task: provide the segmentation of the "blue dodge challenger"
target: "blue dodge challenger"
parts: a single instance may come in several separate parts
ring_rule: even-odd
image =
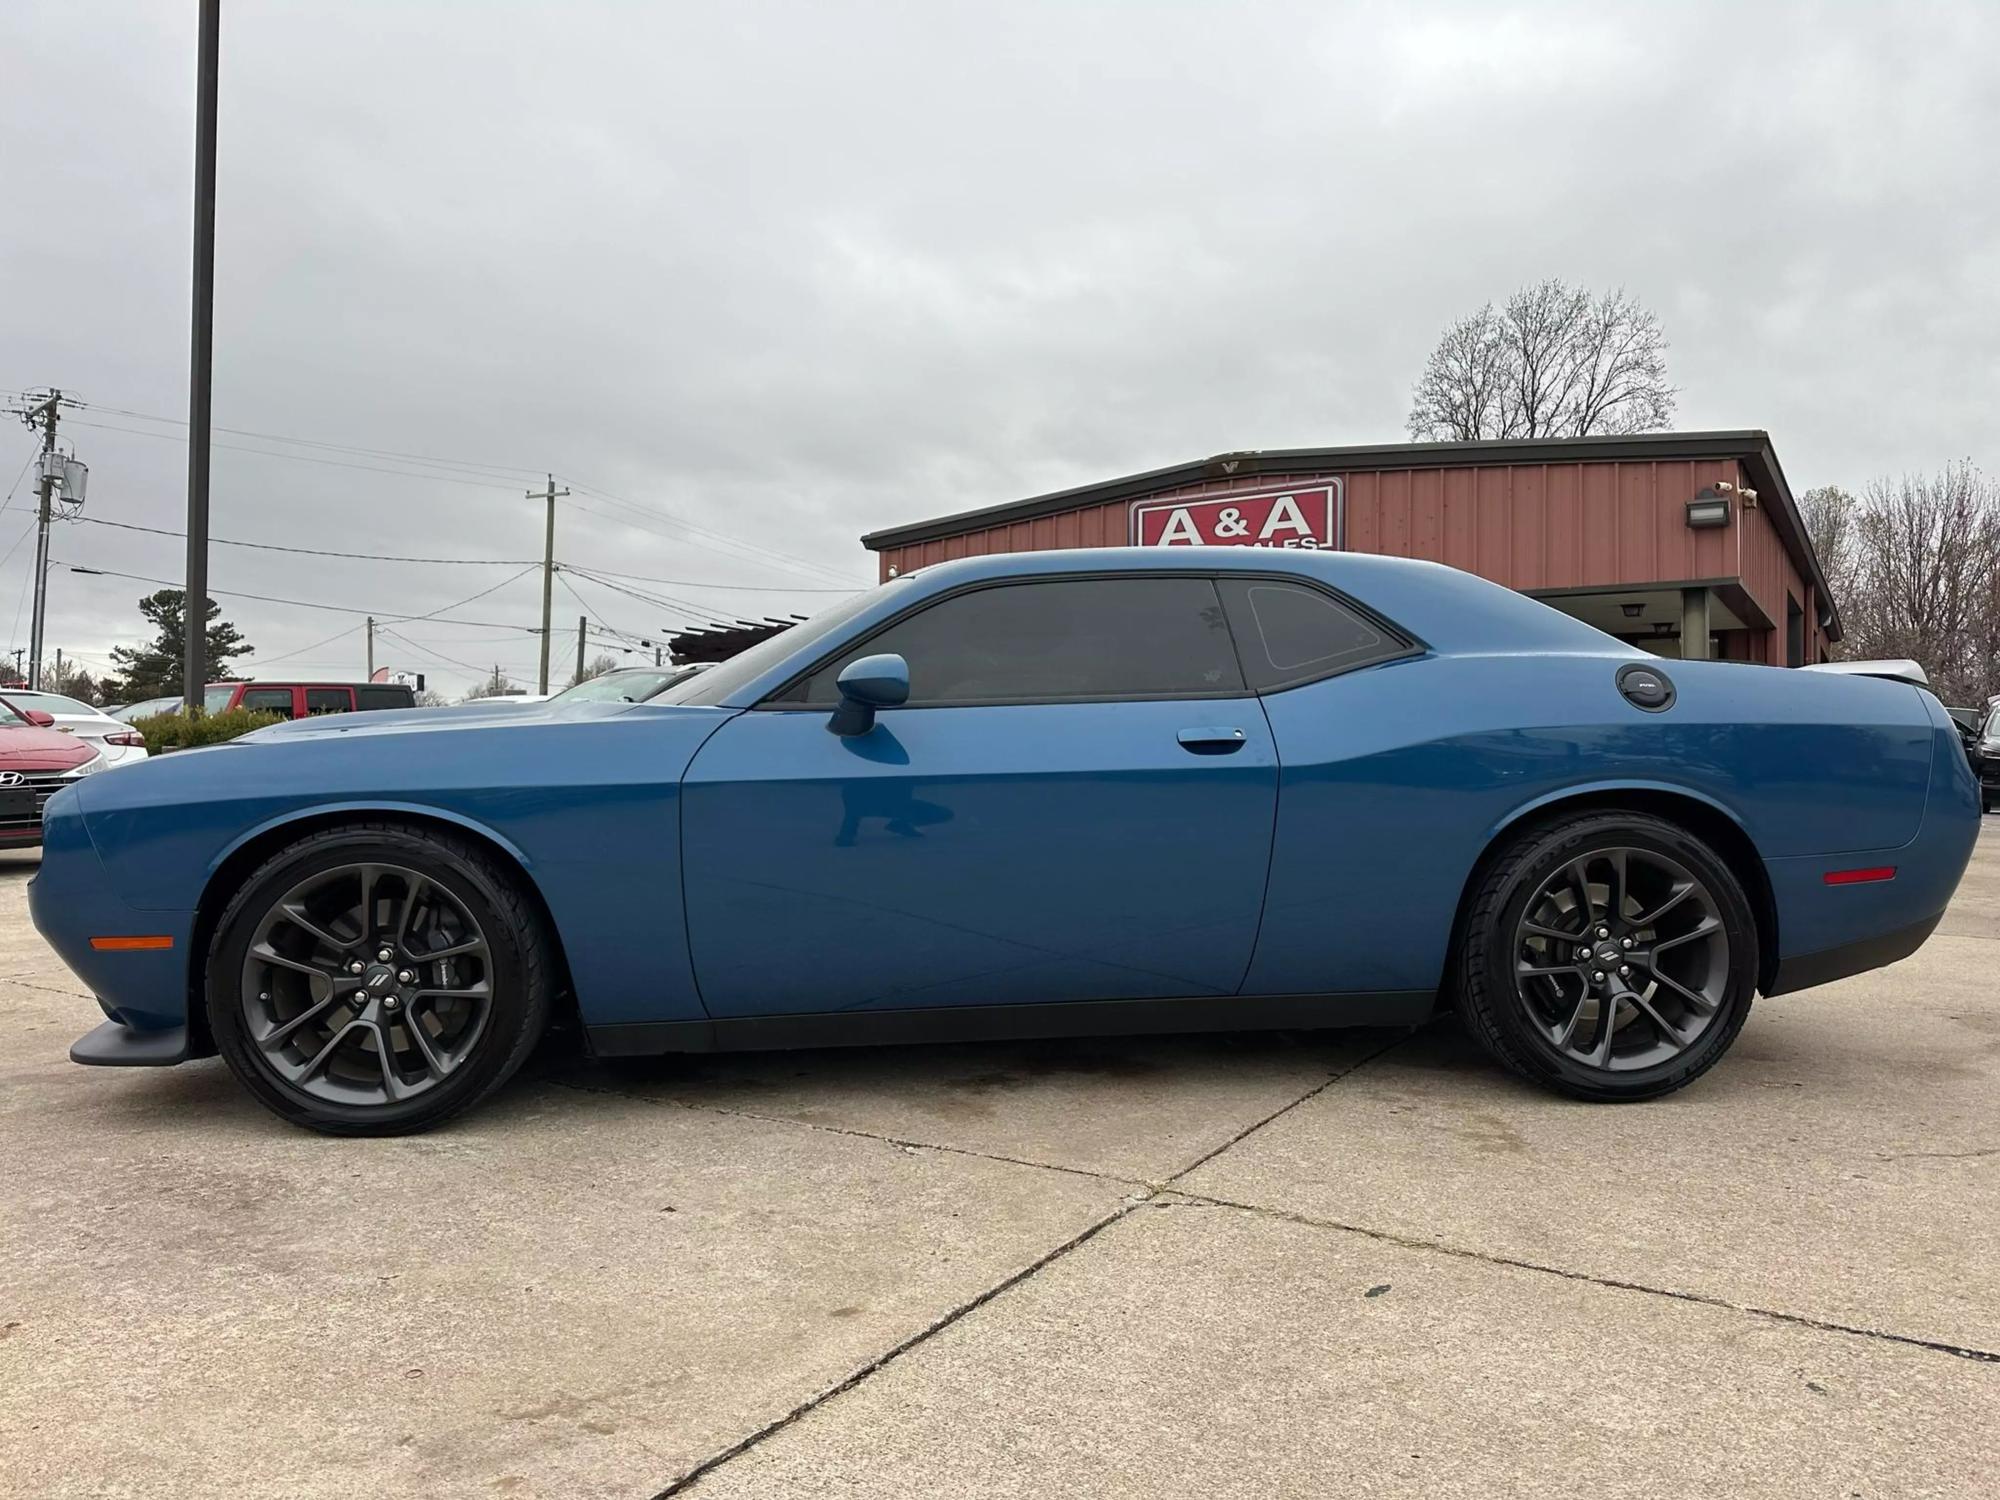
[[[855,597],[650,701],[337,716],[298,722],[83,781],[50,800],[33,917],[109,1016],[72,1050],[79,1063],[163,1065],[218,1052],[259,1100],[295,1123],[346,1135],[422,1130],[484,1099],[522,1064],[553,1017],[571,1018],[597,1055],[942,1039],[1415,1023],[1450,1005],[1499,1064],[1585,1100],[1643,1100],[1687,1084],[1731,1046],[1753,1001],[1895,961],[1925,941],[1954,891],[1977,835],[1979,790],[1951,719],[1927,690],[1902,682],[1716,662],[1662,663],[1516,592],[1435,564],[1356,554],[1246,549],[1114,549],[967,559],[929,568]]]

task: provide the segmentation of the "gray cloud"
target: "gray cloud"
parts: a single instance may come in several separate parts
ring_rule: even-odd
[[[559,553],[586,565],[773,592],[667,590],[723,613],[812,607],[829,579],[690,536],[670,516],[866,581],[860,530],[1230,448],[1398,438],[1415,370],[1444,320],[1542,274],[1632,289],[1667,325],[1683,426],[1768,426],[1797,486],[2000,452],[2000,106],[1993,7],[1096,5],[284,4],[227,0],[224,33],[216,420],[228,426],[520,468],[486,487],[217,451],[216,534],[363,550],[527,558],[539,551],[540,508],[519,493],[544,468],[649,509],[644,516],[583,493],[563,517]],[[193,6],[14,4],[0,18],[9,59],[0,265],[8,295],[0,386],[60,384],[105,408],[184,415]],[[413,613],[435,608],[505,574],[216,551],[215,587]],[[76,426],[97,516],[178,526],[186,451],[176,441]],[[137,584],[56,573],[50,642],[95,658],[135,629]],[[178,577],[176,543],[79,526],[57,533],[59,559]],[[339,615],[226,600],[267,659],[341,629]],[[406,633],[460,660],[532,666],[525,632],[427,623]],[[579,581],[603,620],[637,634],[670,614]],[[462,613],[533,625],[539,590],[528,577]],[[357,634],[293,659],[326,671],[359,666]],[[0,615],[10,614],[31,542],[0,568]],[[0,483],[29,450],[0,432]],[[20,496],[0,522],[0,552],[22,525]],[[468,671],[401,657],[461,686]]]

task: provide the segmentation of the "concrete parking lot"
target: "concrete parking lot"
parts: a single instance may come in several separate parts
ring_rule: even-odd
[[[1693,1088],[1649,1107],[1599,1108],[1546,1097],[1489,1068],[1455,1029],[826,1052],[607,1066],[550,1055],[476,1117],[429,1137],[343,1143],[296,1132],[258,1110],[215,1060],[168,1071],[82,1071],[64,1057],[97,1010],[27,924],[23,898],[33,856],[0,855],[0,1494],[28,1496],[745,1496],[1993,1495],[2000,1484],[2000,864],[2000,836],[1986,838],[1941,934],[1905,964],[1816,992],[1760,1002],[1732,1055]]]

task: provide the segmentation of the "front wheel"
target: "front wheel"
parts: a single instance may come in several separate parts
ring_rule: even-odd
[[[1484,873],[1469,905],[1457,955],[1459,1002],[1469,1028],[1496,1059],[1523,1076],[1570,1095],[1600,1101],[1647,1100],[1683,1087],[1715,1063],[1741,1030],[1753,999],[1759,953],[1754,915],[1738,879],[1714,850],[1682,828],[1646,813],[1585,813],[1534,827],[1517,836]]]
[[[224,910],[208,955],[206,986],[209,1021],[220,1054],[262,1103],[293,1123],[336,1135],[391,1135],[425,1130],[485,1099],[521,1066],[545,1027],[550,1005],[549,943],[516,875],[474,844],[451,835],[397,824],[367,824],[316,832],[283,849],[251,875]]]

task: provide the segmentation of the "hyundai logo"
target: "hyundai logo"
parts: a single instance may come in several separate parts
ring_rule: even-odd
[[[0,786],[10,787],[24,785],[27,779],[20,771],[5,770],[0,772]]]

